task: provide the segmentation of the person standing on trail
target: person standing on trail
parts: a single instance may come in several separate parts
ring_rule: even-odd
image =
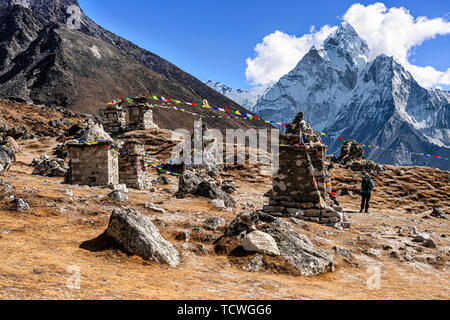
[[[360,213],[362,213],[365,208],[365,213],[368,213],[370,200],[371,196],[371,193],[374,188],[374,184],[369,174],[365,174],[365,176],[364,176],[361,184],[361,188],[360,192],[362,197]]]

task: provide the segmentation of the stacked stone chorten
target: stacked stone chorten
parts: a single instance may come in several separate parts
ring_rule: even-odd
[[[119,158],[119,179],[121,184],[126,184],[127,187],[138,189],[147,189],[149,185],[148,163],[147,163],[143,144],[137,140],[132,139],[125,142],[122,148]]]
[[[153,121],[153,107],[147,102],[147,98],[143,97],[133,98],[133,104],[129,105],[125,107],[128,111],[128,123],[127,130],[133,131],[134,130],[140,130],[157,129],[158,127]]]
[[[326,147],[321,141],[320,134],[314,131],[305,120],[303,112],[300,112],[295,118],[292,123],[286,126],[286,133],[280,135],[279,170],[273,178],[273,186],[270,198],[269,205],[264,206],[263,212],[274,214],[280,214],[284,216],[295,216],[304,220],[333,225],[342,221],[342,208],[334,207],[326,192],[325,157]]]

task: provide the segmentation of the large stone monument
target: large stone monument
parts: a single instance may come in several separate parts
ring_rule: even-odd
[[[312,221],[324,224],[334,224],[342,221],[342,209],[338,207],[334,207],[332,202],[327,195],[325,183],[326,178],[325,171],[325,160],[326,146],[321,142],[320,134],[315,132],[304,119],[304,115],[301,111],[291,124],[287,125],[285,134],[280,134],[279,170],[273,178],[273,185],[269,205],[264,206],[263,212],[275,214],[279,213],[286,216],[296,216],[305,220]]]
[[[104,123],[104,128],[106,132],[113,133],[119,133],[125,130],[126,126],[126,113],[121,106],[115,105],[113,106],[109,106],[102,110],[102,114]]]
[[[125,107],[128,111],[128,123],[127,130],[131,131],[134,130],[144,130],[153,129],[158,127],[153,121],[153,107],[149,104],[145,98],[135,98],[133,104],[129,105]]]
[[[70,160],[68,182],[73,184],[108,187],[117,185],[119,183],[118,164],[118,154],[110,149],[114,144],[114,140],[105,132],[101,126],[95,125],[88,130],[79,140],[72,140],[67,143],[68,153]]]
[[[127,187],[138,189],[145,189],[149,187],[149,183],[148,166],[145,155],[145,151],[143,145],[138,141],[133,139],[128,141],[123,145],[119,158],[119,179],[121,184],[126,184]]]

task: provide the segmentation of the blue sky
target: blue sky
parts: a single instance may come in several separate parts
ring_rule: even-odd
[[[235,88],[247,88],[251,86],[251,81],[247,80],[245,75],[247,58],[255,58],[255,46],[262,42],[263,38],[277,30],[299,37],[309,32],[312,25],[319,29],[324,25],[337,26],[342,22],[342,17],[355,1],[328,1],[318,0],[310,1],[288,0],[269,1],[265,0],[225,0],[221,1],[209,0],[93,0],[79,0],[82,9],[90,18],[103,27],[168,60],[203,81],[210,80],[221,81]],[[440,71],[446,71],[450,66],[450,35],[448,34],[425,42],[414,49],[414,53],[409,57],[409,61],[419,66],[431,66]],[[430,18],[443,17],[450,22],[450,0],[405,1],[381,1],[388,7],[405,7],[413,17],[424,16]],[[364,5],[375,3],[374,1],[356,1]],[[443,89],[450,89],[450,86],[443,85]]]

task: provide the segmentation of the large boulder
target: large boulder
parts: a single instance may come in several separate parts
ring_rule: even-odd
[[[243,248],[247,251],[260,253],[278,256],[280,253],[277,245],[273,237],[266,233],[257,230],[246,235],[241,241]]]
[[[173,267],[177,266],[180,261],[179,253],[170,243],[161,236],[158,229],[148,218],[132,208],[126,208],[124,207],[113,210],[106,233],[109,238],[113,239],[115,243],[121,247],[125,252],[139,256],[146,260],[152,260],[167,264]]]
[[[236,203],[232,196],[226,192],[222,188],[222,183],[204,175],[203,176],[188,170],[187,170],[180,176],[179,181],[178,196],[183,197],[188,194],[196,196],[200,196],[212,199],[216,199],[223,200],[227,207],[236,207]]]
[[[313,245],[306,235],[298,233],[293,229],[291,224],[281,219],[277,219],[270,224],[263,227],[261,231],[267,233],[273,237],[278,247],[281,256],[291,263],[302,275],[309,276],[314,276],[329,271],[333,271],[335,267],[331,254],[326,252],[315,249]]]
[[[226,230],[224,237],[230,237],[239,236],[243,239],[247,239],[242,245],[246,244],[247,248],[251,247],[249,242],[263,233],[268,234],[275,242],[280,256],[285,259],[302,274],[306,276],[312,276],[329,271],[333,271],[334,267],[333,254],[315,249],[312,243],[306,235],[296,232],[290,223],[280,219],[271,216],[259,211],[240,213],[230,224]],[[264,240],[264,246],[269,246],[270,241],[268,237],[264,236],[266,240]],[[258,231],[262,233],[254,233]]]

